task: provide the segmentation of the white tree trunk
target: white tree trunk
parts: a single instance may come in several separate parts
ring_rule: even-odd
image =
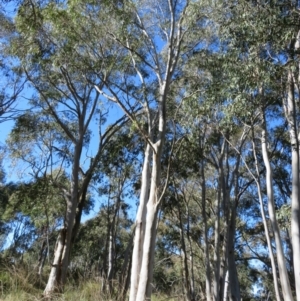
[[[108,290],[111,294],[112,292],[112,283],[114,268],[114,240],[115,242],[114,231],[112,224],[110,227],[109,236],[108,255],[108,268],[107,272]]]
[[[112,97],[99,90],[102,94],[107,96],[111,100],[119,104],[132,121],[136,122],[141,135],[147,143],[145,154],[142,176],[142,186],[141,190],[140,203],[137,214],[132,266],[131,279],[130,301],[143,301],[150,298],[152,289],[152,282],[157,221],[157,216],[159,208],[165,189],[161,189],[161,162],[166,132],[167,113],[166,109],[167,99],[169,95],[171,81],[174,74],[181,50],[181,44],[184,35],[182,23],[185,18],[186,10],[189,4],[189,0],[184,4],[169,0],[166,7],[168,14],[168,19],[169,28],[164,32],[168,35],[165,47],[168,53],[161,53],[161,45],[157,45],[157,41],[153,40],[152,35],[148,32],[148,28],[144,27],[143,16],[139,16],[139,10],[135,11],[138,28],[141,32],[142,38],[146,41],[146,45],[150,52],[150,54],[145,60],[141,54],[138,59],[142,59],[142,63],[149,66],[153,76],[157,77],[157,92],[159,92],[156,101],[156,105],[150,104],[147,93],[147,85],[148,81],[139,68],[141,64],[136,62],[137,52],[128,40],[125,47],[121,44],[129,53],[133,67],[138,77],[145,92],[143,102],[144,107],[148,124],[148,131],[146,134],[140,126],[134,114],[127,106],[114,90],[110,88],[111,83],[106,83]],[[149,64],[148,60],[152,57],[153,61]],[[115,40],[120,44],[120,40],[117,37]],[[152,121],[151,115],[155,116]],[[150,82],[151,87],[154,82]],[[138,102],[141,101],[139,97]]]
[[[279,275],[281,283],[283,295],[283,299],[286,301],[292,301],[293,299],[286,266],[285,258],[283,250],[281,237],[279,228],[276,217],[274,198],[273,185],[273,180],[272,169],[269,158],[268,154],[266,136],[265,117],[263,113],[263,128],[262,132],[261,143],[263,159],[266,169],[266,184],[268,199],[268,207],[269,215],[273,230],[274,233],[277,256],[278,263]]]
[[[154,256],[156,233],[157,223],[158,205],[158,192],[160,181],[160,171],[161,149],[160,149],[156,148],[156,154],[153,154],[153,162],[151,176],[152,174],[150,191],[149,200],[147,204],[147,214],[144,241],[142,263],[138,290],[137,292],[136,301],[139,300],[143,301],[146,300],[150,300],[151,296],[152,288],[152,281],[154,260]],[[161,147],[163,143],[163,140],[161,140],[162,144],[159,146]]]
[[[138,289],[139,281],[141,266],[143,251],[144,238],[145,228],[146,223],[147,203],[149,196],[149,190],[151,178],[150,177],[150,163],[152,155],[152,151],[150,146],[148,143],[146,147],[142,175],[142,179],[141,188],[140,201],[137,213],[135,227],[134,245],[133,249],[132,258],[131,277],[130,296],[130,301],[135,301]]]
[[[229,280],[229,274],[227,269],[226,273],[224,286],[224,290],[223,301],[227,301],[228,300],[228,296]]]
[[[62,228],[59,235],[56,243],[55,250],[54,258],[52,266],[48,280],[46,287],[44,291],[44,294],[46,298],[51,297],[51,294],[58,289],[60,285],[58,282],[60,278],[60,274],[59,276],[60,270],[61,258],[64,246],[65,234],[64,228],[63,230]]]
[[[77,143],[75,148],[73,168],[72,169],[71,190],[71,194],[65,193],[65,197],[67,205],[66,211],[66,215],[64,223],[64,228],[61,230],[59,240],[59,248],[56,250],[54,258],[54,263],[52,266],[44,294],[49,296],[53,292],[57,290],[62,291],[66,280],[67,274],[67,270],[69,263],[69,257],[71,249],[71,245],[73,228],[75,220],[76,213],[76,209],[78,204],[78,192],[79,188],[78,181],[80,158],[82,149],[83,135],[80,136],[82,137]],[[56,280],[52,280],[55,275]]]
[[[281,301],[279,290],[279,285],[278,281],[276,264],[275,260],[271,241],[269,228],[268,225],[263,202],[262,190],[260,182],[260,171],[259,169],[257,156],[255,151],[256,147],[254,141],[252,140],[253,147],[253,151],[257,176],[257,178],[253,176],[255,180],[257,186],[258,194],[260,205],[260,209],[263,222],[264,229],[267,242],[269,256],[271,263],[272,273],[275,292],[276,298],[277,301]]]

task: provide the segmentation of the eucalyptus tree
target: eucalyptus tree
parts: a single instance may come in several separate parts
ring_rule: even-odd
[[[132,127],[126,126],[117,133],[109,142],[106,149],[103,152],[102,157],[99,163],[99,170],[96,170],[94,177],[98,179],[99,193],[102,197],[106,199],[103,206],[107,211],[107,235],[106,242],[107,256],[104,267],[104,277],[108,282],[109,293],[115,295],[117,291],[120,297],[125,298],[126,292],[128,288],[126,281],[130,267],[130,260],[128,255],[124,261],[122,271],[117,279],[116,269],[115,265],[116,259],[117,238],[119,229],[120,213],[126,216],[128,208],[132,208],[137,196],[135,186],[136,188],[139,170],[141,167],[140,156],[142,152],[143,144]],[[132,245],[132,241],[128,240],[128,253],[131,257]],[[116,291],[113,285],[117,280],[119,284]]]
[[[105,83],[105,89],[95,84],[97,91],[108,99],[120,106],[138,129],[142,138],[146,142],[142,175],[142,182],[139,207],[136,218],[136,225],[132,263],[130,301],[150,299],[152,288],[153,265],[157,219],[158,212],[166,189],[167,179],[161,179],[161,163],[166,135],[166,127],[169,120],[168,112],[172,106],[178,106],[182,93],[177,96],[171,92],[176,83],[176,77],[180,75],[186,60],[182,47],[186,40],[190,42],[186,50],[198,44],[198,41],[192,41],[187,40],[187,34],[195,29],[197,17],[194,12],[198,10],[198,3],[187,1],[174,1],[170,0],[153,2],[148,1],[126,2],[112,10],[111,16],[121,18],[121,28],[114,30],[107,28],[108,34],[118,47],[121,47],[127,56],[125,72],[120,72],[117,80],[103,79]],[[143,109],[143,118],[137,118],[132,110],[137,107]]]
[[[291,158],[292,180],[291,211],[291,235],[293,250],[293,263],[297,300],[300,301],[300,262],[299,258],[300,254],[300,193],[299,189],[300,181],[299,175],[300,171],[299,154],[300,156],[299,141],[300,137],[299,126],[299,106],[296,105],[299,100],[299,76],[300,72],[299,67],[300,67],[296,53],[300,50],[300,43],[299,39],[300,35],[298,28],[291,31],[292,38],[290,42],[290,47],[288,50],[288,60],[292,60],[292,66],[288,67],[286,78],[285,93],[283,93],[283,105],[286,119],[289,126],[290,142],[292,154]],[[292,8],[298,9],[297,6]]]
[[[126,293],[129,286],[128,279],[130,267],[130,260],[129,255],[132,249],[132,221],[129,216],[130,207],[122,198],[118,201],[114,202],[113,195],[119,192],[110,190],[111,194],[106,195],[103,191],[104,189],[99,190],[99,196],[101,199],[101,205],[98,214],[94,217],[83,223],[74,242],[74,248],[72,248],[72,258],[70,264],[70,271],[77,281],[83,281],[97,277],[100,291],[102,292],[102,296],[107,296],[107,298],[117,298],[120,300],[126,299]]]
[[[21,239],[27,241],[27,247],[25,246],[21,251],[25,254],[31,251],[33,245],[36,246],[40,245],[37,256],[38,259],[35,263],[35,267],[39,275],[42,275],[42,272],[47,256],[49,260],[49,252],[52,239],[62,222],[64,213],[64,201],[57,186],[53,188],[51,175],[50,175],[35,179],[29,183],[21,183],[17,184],[15,190],[10,197],[3,216],[6,223],[15,225],[18,220],[23,220],[27,223],[33,226],[32,231],[25,230],[21,235],[18,234],[17,227],[13,227],[12,229],[18,236],[22,236]],[[57,174],[56,182],[62,184],[68,180],[64,174]],[[17,244],[13,243],[10,249],[20,248]]]
[[[291,52],[286,45],[294,45],[290,39],[297,36],[293,22],[294,4],[264,3],[241,2],[230,7],[230,18],[224,20],[222,30],[227,47],[235,53],[235,60],[229,68],[230,61],[223,67],[236,73],[231,77],[234,88],[229,92],[231,97],[244,104],[244,114],[241,121],[251,127],[255,125],[255,148],[253,152],[257,156],[257,144],[261,148],[258,156],[263,158],[263,163],[255,157],[257,176],[261,180],[261,174],[265,173],[265,182],[267,189],[268,210],[266,215],[261,192],[261,185],[255,177],[261,204],[261,209],[272,266],[274,282],[277,300],[281,299],[278,287],[275,262],[267,223],[265,219],[267,214],[270,219],[275,240],[278,269],[282,292],[282,299],[287,300],[293,300],[293,295],[286,267],[286,260],[283,251],[283,242],[276,218],[274,199],[273,162],[269,147],[271,139],[267,135],[278,125],[274,125],[274,117],[277,123],[282,122],[282,116],[283,110],[291,94],[287,92],[289,86],[282,83],[287,81],[288,73],[286,69],[292,59],[288,57]],[[294,235],[296,244],[294,248],[296,253],[299,243],[296,242],[298,238],[296,217],[293,228],[297,230]],[[289,110],[293,110],[291,104],[286,107],[287,119],[289,124],[291,114]],[[259,121],[262,127],[258,139],[257,133]],[[291,166],[292,170],[298,164],[294,162]],[[279,107],[281,110],[281,114],[276,114]],[[294,261],[296,271],[299,265]],[[295,207],[298,213],[297,200]],[[292,155],[292,160],[297,157]],[[295,112],[291,115],[296,116]],[[296,279],[296,288],[298,280]]]
[[[70,2],[66,8],[63,4],[46,3],[40,4],[32,2],[31,5],[22,4],[19,8],[15,21],[17,36],[11,40],[10,51],[19,59],[21,68],[27,79],[33,92],[29,98],[32,108],[30,117],[37,116],[33,119],[26,119],[34,125],[34,119],[43,123],[42,128],[48,135],[41,141],[37,141],[37,144],[27,145],[33,155],[38,144],[46,155],[41,160],[45,162],[38,171],[44,173],[48,169],[53,169],[53,164],[59,168],[67,167],[70,171],[70,186],[59,185],[65,201],[65,215],[56,245],[54,257],[48,282],[44,293],[46,297],[56,290],[62,291],[66,279],[71,247],[78,230],[83,209],[86,203],[89,184],[92,180],[94,170],[98,165],[103,149],[108,141],[121,126],[126,122],[126,118],[122,118],[112,121],[112,125],[105,124],[105,118],[108,109],[100,101],[100,93],[94,89],[95,83],[102,88],[100,74],[107,80],[111,71],[106,55],[106,47],[110,48],[110,53],[118,55],[117,49],[112,50],[102,37],[101,27],[96,23],[94,28],[90,22],[97,22],[89,16],[89,8],[82,3],[80,4],[87,9],[81,12],[77,11],[77,3]],[[95,122],[100,135],[96,139],[97,148],[90,156],[83,157],[83,151],[87,150],[92,140],[91,126]],[[38,137],[39,127],[32,127],[32,135]],[[26,157],[24,148],[19,150],[21,157]],[[89,164],[84,161],[89,160]]]
[[[248,130],[234,116],[234,100],[229,97],[229,91],[232,87],[230,83],[231,77],[224,66],[228,60],[226,51],[220,49],[219,53],[213,50],[212,46],[208,42],[208,46],[194,53],[190,63],[191,68],[186,70],[186,77],[189,78],[188,87],[191,94],[184,106],[185,114],[182,125],[189,135],[192,144],[199,154],[196,162],[202,195],[202,215],[204,226],[204,240],[206,259],[213,258],[213,278],[211,278],[211,264],[206,261],[206,294],[208,299],[221,300],[227,296],[232,300],[240,300],[239,280],[236,270],[235,250],[236,222],[238,215],[238,205],[249,184],[249,180],[242,171],[243,167],[240,153],[235,153],[235,147],[242,153],[246,148],[247,134]],[[214,234],[214,254],[209,254],[209,248],[208,229],[206,217],[207,211],[207,198],[214,199],[214,226],[211,230]],[[207,186],[214,186],[216,193],[209,196]],[[226,276],[228,274],[229,284],[226,291]],[[211,174],[208,179],[207,172],[208,168]],[[224,47],[221,43],[220,48]]]
[[[242,278],[240,273],[240,263],[237,268],[238,260],[244,259],[241,251],[237,251],[237,237],[243,230],[245,219],[241,214],[244,196],[253,181],[247,174],[242,163],[238,164],[240,154],[235,154],[235,147],[239,148],[242,152],[246,151],[248,146],[245,142],[246,135],[236,127],[235,131],[231,132],[231,137],[227,136],[228,150],[228,161],[221,162],[225,171],[223,178],[229,177],[229,185],[225,186],[230,190],[229,197],[223,196],[223,188],[220,180],[219,169],[215,162],[215,156],[219,155],[218,148],[222,143],[223,138],[221,134],[214,131],[209,127],[217,126],[210,117],[210,124],[206,125],[204,120],[188,128],[189,132],[188,141],[184,141],[181,150],[175,160],[171,169],[170,187],[163,207],[162,220],[166,226],[171,228],[166,236],[167,245],[174,254],[181,254],[182,260],[182,275],[185,300],[196,300],[200,297],[212,300],[217,280],[220,284],[215,299],[223,295],[224,300],[228,298],[233,300],[239,296],[248,297],[252,294],[248,291],[239,291],[240,282]],[[201,112],[194,106],[193,113],[187,109],[187,114],[184,119],[190,125],[194,119],[193,114]],[[215,200],[220,199],[220,208],[216,207]],[[215,237],[219,237],[219,243],[215,243]],[[203,114],[203,118],[208,117],[209,113]],[[246,283],[243,278],[243,289]],[[215,257],[216,261],[210,259]],[[201,266],[200,270],[195,268]]]

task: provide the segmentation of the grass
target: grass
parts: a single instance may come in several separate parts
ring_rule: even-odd
[[[11,265],[10,267],[0,266],[0,301],[47,301],[43,296],[43,290],[45,287],[47,278],[41,279],[33,269],[25,266],[18,268]],[[64,294],[60,294],[53,296],[52,301],[121,301],[121,299],[118,295],[118,291],[117,287],[114,296],[110,296],[101,290],[101,279],[97,278],[71,280],[65,287]],[[153,294],[152,301],[181,301],[181,298],[162,295],[157,295]]]

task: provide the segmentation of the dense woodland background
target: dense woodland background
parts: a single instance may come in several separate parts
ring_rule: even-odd
[[[131,300],[243,301],[252,300],[300,300],[300,183],[299,146],[300,98],[300,2],[284,0],[125,0],[121,1],[93,0],[20,0],[0,3],[0,132],[13,124],[5,142],[0,145],[0,300]]]

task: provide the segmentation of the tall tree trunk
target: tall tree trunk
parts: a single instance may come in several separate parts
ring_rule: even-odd
[[[132,234],[131,237],[126,248],[123,265],[122,266],[121,272],[119,275],[119,282],[118,280],[120,295],[119,293],[121,301],[126,299],[126,294],[128,290],[130,282],[130,272],[133,244],[133,240],[134,236]]]
[[[156,235],[157,225],[157,218],[159,207],[159,203],[158,196],[160,195],[159,191],[161,171],[161,159],[162,149],[164,142],[165,128],[165,124],[164,126],[160,142],[153,157],[153,162],[151,176],[152,176],[151,183],[150,191],[149,200],[147,204],[147,213],[145,233],[143,251],[142,264],[141,268],[139,286],[136,298],[136,300],[151,300],[152,286],[153,271],[154,261],[154,256]]]
[[[144,93],[144,110],[147,116],[148,128],[147,134],[139,126],[139,130],[147,145],[145,155],[142,178],[142,187],[139,207],[136,222],[136,235],[134,243],[134,248],[132,260],[133,268],[132,266],[130,301],[142,301],[151,299],[154,256],[157,222],[157,217],[161,201],[166,187],[160,192],[161,178],[161,162],[166,132],[167,113],[166,106],[169,95],[171,82],[176,71],[177,64],[181,51],[181,45],[185,32],[182,24],[186,17],[186,10],[191,1],[180,3],[171,0],[166,2],[168,14],[168,29],[165,31],[167,35],[166,50],[162,57],[160,47],[148,32],[148,28],[144,26],[142,18],[137,11],[136,15],[136,19],[139,24],[138,27],[141,31],[142,35],[146,40],[146,45],[151,45],[149,50],[153,59],[153,67],[150,67],[152,74],[157,80],[157,94],[156,105],[150,104],[147,93],[147,80],[136,61],[136,51],[127,41],[126,49],[129,53],[132,61],[132,66],[141,82]],[[110,90],[114,97],[107,96],[112,100],[120,105],[133,122],[137,120],[127,108],[115,92],[111,89]],[[140,55],[138,59],[142,59],[143,63],[150,66],[146,58]],[[152,152],[152,161],[150,154]],[[155,118],[150,117],[155,115]],[[151,80],[151,87],[153,83]]]
[[[44,291],[44,296],[50,296],[54,291],[62,292],[66,281],[67,271],[68,266],[69,262],[69,258],[71,247],[71,242],[73,226],[71,222],[75,219],[75,215],[76,207],[68,210],[67,214],[69,218],[67,218],[70,222],[65,223],[65,227],[60,231],[58,247],[56,249],[54,257],[54,262],[53,262],[50,274],[47,285]],[[71,201],[69,201],[68,208],[70,204],[71,206]],[[57,277],[53,280],[53,276]]]
[[[156,142],[153,144],[153,135],[151,141],[148,141],[147,146],[149,153],[147,164],[147,173],[143,174],[143,181],[145,176],[146,185],[149,187],[150,171],[150,155],[152,152],[152,158],[151,179],[149,197],[147,202],[146,198],[142,200],[147,204],[140,213],[144,218],[140,221],[144,222],[146,216],[146,224],[144,230],[144,234],[138,242],[138,247],[141,246],[142,240],[143,237],[143,244],[141,252],[137,252],[140,257],[142,255],[139,278],[135,274],[135,283],[133,280],[132,283],[134,292],[130,294],[130,301],[142,301],[151,299],[154,258],[157,224],[157,216],[164,191],[160,193],[161,167],[161,159],[164,146],[166,131],[166,103],[169,90],[171,75],[171,68],[174,68],[174,55],[170,46],[168,57],[168,61],[165,78],[161,83],[159,91],[158,107],[157,111],[158,115],[158,121]],[[149,133],[150,135],[152,130],[151,127],[152,123],[150,118],[148,118],[150,128]],[[137,273],[136,267],[132,272]],[[145,168],[146,161],[144,161],[144,166]],[[150,146],[153,151],[150,151]],[[133,256],[133,261],[136,260]],[[139,227],[138,223],[136,226]]]
[[[218,190],[218,195],[215,203],[215,207],[216,217],[214,229],[215,236],[214,247],[214,274],[213,293],[214,301],[219,301],[220,299],[220,275],[221,259],[220,252],[221,254],[220,233],[221,229],[220,228],[220,214],[221,214],[220,210],[221,206],[220,205],[221,191],[220,186]]]
[[[195,300],[195,285],[194,270],[194,266],[193,247],[191,238],[190,233],[190,216],[188,204],[186,204],[187,223],[187,239],[189,243],[189,250],[190,268],[190,277],[188,278],[189,282],[189,287],[190,287],[189,291],[190,299],[193,301]],[[187,267],[188,269],[188,264]]]
[[[228,227],[227,244],[227,258],[228,276],[230,292],[229,301],[241,301],[240,292],[240,286],[237,271],[235,257],[235,241],[236,227],[237,209],[239,201],[241,194],[239,190],[239,170],[241,157],[239,153],[238,155],[234,171],[232,173],[231,184],[227,186],[229,186],[231,191],[234,186],[234,198],[233,202],[229,202],[228,209],[231,209],[231,214]],[[244,142],[244,133],[243,131],[239,152],[240,153]],[[231,197],[228,195],[228,199]],[[226,284],[224,282],[224,287]],[[226,283],[226,276],[225,281]]]
[[[190,292],[191,300],[194,301],[195,301],[195,284],[194,267],[194,260],[193,247],[191,243],[191,239],[189,237],[190,249],[190,282]]]
[[[228,229],[228,264],[229,288],[230,292],[229,299],[231,301],[239,301],[241,300],[240,295],[240,287],[237,273],[234,250],[235,251],[234,247],[235,243],[236,220],[236,214],[237,200],[236,202],[232,207],[230,222]],[[225,278],[225,283],[226,281],[226,276]]]
[[[263,126],[261,140],[262,153],[263,159],[266,169],[266,184],[268,199],[268,207],[269,215],[273,230],[274,234],[276,247],[278,264],[279,274],[280,279],[283,293],[283,299],[286,301],[292,301],[293,299],[286,266],[285,258],[283,250],[281,237],[279,228],[276,217],[275,206],[274,202],[273,181],[272,167],[271,166],[268,154],[267,145],[267,136],[266,131],[265,116],[263,111]]]
[[[253,152],[255,163],[255,170],[256,168],[257,177],[253,176],[257,186],[258,195],[259,199],[261,215],[262,217],[265,235],[267,242],[269,256],[271,263],[272,273],[274,286],[275,290],[276,300],[279,301],[281,300],[279,290],[279,286],[277,274],[277,269],[274,255],[272,245],[269,228],[268,225],[264,206],[263,201],[262,190],[260,180],[260,172],[258,164],[258,161],[256,153],[256,147],[253,139],[252,137]]]
[[[219,160],[218,169],[219,174],[218,179],[218,188],[217,197],[215,203],[215,211],[216,215],[214,231],[215,240],[214,243],[214,271],[213,294],[213,301],[221,301],[220,291],[221,283],[220,284],[221,262],[221,254],[220,256],[221,251],[220,234],[221,228],[220,230],[221,208],[221,199],[223,195],[223,168],[221,165],[223,164],[223,160],[225,145],[225,141],[222,147],[221,155]]]
[[[228,185],[229,168],[226,172],[226,176],[225,174],[222,166],[222,186],[221,184],[222,193],[223,208],[222,215],[223,220],[222,229],[221,239],[222,251],[222,255],[220,259],[220,275],[219,300],[223,300],[224,291],[225,285],[226,272],[228,267],[228,254],[229,250],[228,245],[229,221],[230,217],[230,206],[229,208],[230,202],[230,189]],[[228,159],[227,152],[227,146],[226,149],[226,163]]]
[[[284,104],[286,120],[288,121],[289,127],[290,136],[290,140],[292,155],[292,185],[291,208],[291,234],[293,250],[293,261],[295,284],[297,299],[297,301],[300,301],[300,199],[299,184],[300,186],[299,175],[300,170],[299,161],[299,143],[297,119],[297,111],[295,101],[295,97],[293,75],[291,69],[288,72],[288,83],[287,100],[285,104]]]
[[[150,180],[151,182],[150,173],[150,163],[152,155],[151,145],[147,144],[145,152],[142,174],[142,180],[140,197],[140,201],[137,213],[135,225],[134,245],[133,249],[132,258],[131,277],[130,296],[130,301],[135,301],[137,293],[139,282],[143,251],[144,238],[146,222],[147,203],[149,196]]]
[[[202,215],[204,226],[204,241],[205,247],[204,245],[205,251],[205,269],[206,281],[205,279],[206,285],[206,297],[207,301],[211,301],[212,300],[211,289],[211,280],[210,259],[209,247],[208,238],[208,227],[207,223],[206,204],[206,185],[204,169],[204,163],[202,159],[201,166],[201,179],[202,199]]]
[[[229,189],[228,184],[229,170],[227,169],[228,157],[228,144],[225,138],[222,143],[221,152],[218,161],[218,195],[216,202],[216,211],[217,217],[215,223],[215,243],[214,258],[215,264],[214,287],[214,301],[221,301],[223,298],[225,280],[225,276],[227,261],[227,238],[228,216]],[[222,232],[220,227],[221,223],[221,214],[223,219]],[[224,172],[224,161],[226,164],[226,175]]]
[[[109,235],[108,254],[108,265],[107,276],[108,286],[108,290],[111,295],[112,291],[112,282],[114,270],[114,243],[115,239],[113,225],[111,225],[108,235]]]
[[[61,259],[63,251],[65,238],[65,229],[62,229],[59,234],[56,244],[55,249],[54,258],[51,269],[46,288],[45,287],[44,293],[45,297],[51,297],[52,293],[59,289],[61,286],[60,282],[61,276],[61,269],[60,267],[61,263]]]
[[[114,210],[113,218],[110,227],[109,236],[109,240],[108,261],[108,266],[107,281],[108,279],[109,291],[111,295],[113,291],[113,285],[112,281],[114,276],[115,264],[114,265],[115,259],[115,254],[116,234],[116,227],[117,215],[120,209],[121,197],[122,188],[120,186],[119,188],[119,192],[117,198],[117,199]]]
[[[179,208],[179,216],[180,232],[181,246],[183,261],[183,267],[184,273],[183,277],[184,281],[184,289],[185,297],[186,301],[191,301],[190,290],[191,292],[189,277],[190,279],[189,272],[188,261],[187,257],[187,253],[184,235],[184,229],[182,219],[181,208]]]
[[[100,136],[100,140],[98,150],[94,160],[91,160],[91,164],[83,178],[79,190],[79,183],[80,161],[83,145],[83,140],[93,113],[91,113],[87,121],[84,120],[85,116],[87,103],[85,102],[82,114],[80,114],[79,123],[79,136],[78,140],[74,138],[75,143],[75,147],[71,179],[71,192],[64,191],[67,206],[64,223],[64,227],[61,231],[59,239],[63,245],[63,248],[56,248],[54,258],[54,262],[52,266],[47,284],[44,293],[45,296],[49,296],[56,291],[62,291],[66,281],[67,271],[70,259],[70,255],[71,249],[79,229],[83,210],[86,200],[87,191],[95,169],[100,159],[103,148],[106,143],[112,136],[126,121],[123,117],[116,121],[113,126],[108,129],[103,136]],[[95,109],[97,101],[97,97],[92,107]],[[59,264],[57,264],[57,260],[60,260]],[[53,278],[55,274],[56,279]],[[63,236],[65,238],[61,240]],[[58,269],[62,269],[59,272]]]
[[[225,280],[224,288],[223,301],[227,301],[228,297],[229,283],[229,274],[227,269],[226,273]]]
[[[73,228],[75,221],[77,205],[78,205],[79,181],[78,177],[79,175],[79,167],[82,148],[83,140],[83,135],[81,135],[81,139],[79,139],[75,147],[74,157],[74,161],[72,169],[71,190],[70,196],[66,191],[65,193],[66,205],[66,211],[64,223],[64,228],[60,231],[58,247],[56,249],[54,258],[54,262],[52,266],[47,285],[44,291],[44,296],[49,297],[53,292],[58,291],[62,292],[66,281],[67,270],[69,263],[69,258],[71,249]],[[57,279],[53,279],[54,276]]]

